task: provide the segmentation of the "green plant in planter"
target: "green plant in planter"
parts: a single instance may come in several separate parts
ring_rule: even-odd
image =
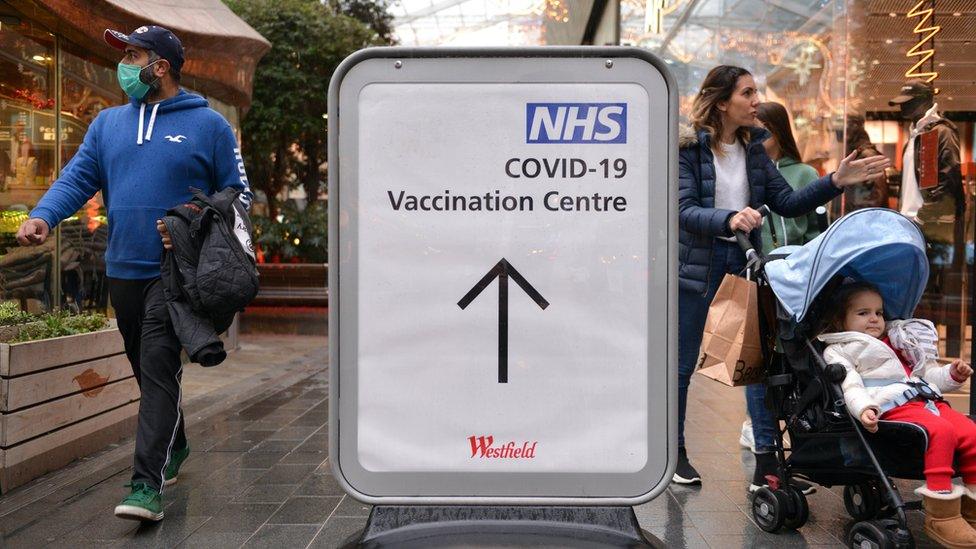
[[[9,326],[26,323],[36,319],[35,315],[22,311],[17,303],[13,302],[4,302],[0,304],[0,326]]]
[[[73,315],[63,311],[52,312],[40,316],[39,321],[24,325],[15,339],[20,342],[38,340],[92,332],[107,328],[110,322],[104,315],[96,313],[91,314]]]

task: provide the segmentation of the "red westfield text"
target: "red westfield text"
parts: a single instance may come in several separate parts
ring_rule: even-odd
[[[526,441],[520,445],[513,441],[508,442],[497,446],[493,446],[494,438],[492,435],[474,436],[467,437],[471,447],[471,458],[479,457],[486,459],[534,459],[538,441]]]

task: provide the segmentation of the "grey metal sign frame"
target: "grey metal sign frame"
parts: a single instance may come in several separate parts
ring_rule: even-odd
[[[677,164],[678,88],[665,63],[645,50],[627,47],[546,47],[542,48],[369,48],[353,54],[338,67],[330,83],[328,127],[329,151],[329,333],[330,387],[329,422],[330,460],[335,478],[355,499],[374,504],[631,505],[648,501],[666,489],[675,468],[677,449]],[[643,469],[635,473],[378,472],[364,469],[357,459],[358,256],[356,249],[358,234],[358,98],[363,87],[375,83],[557,83],[561,84],[622,83],[642,85],[649,98],[648,127],[666,127],[669,143],[649,143],[648,250],[648,270],[648,363],[667,373],[664,380],[648,375],[648,458]],[[666,204],[667,215],[652,216],[652,205]],[[660,417],[660,399],[666,400],[666,417]],[[652,168],[655,162],[667,162],[666,170]],[[665,326],[661,323],[660,310],[667,310]],[[666,172],[666,182],[654,176]]]

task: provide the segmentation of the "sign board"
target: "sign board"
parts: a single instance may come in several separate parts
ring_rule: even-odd
[[[676,453],[677,213],[676,173],[677,89],[664,64],[646,52],[634,48],[442,49],[375,48],[356,53],[339,66],[330,88],[330,454],[336,476],[353,497],[372,503],[633,504],[649,499],[669,483]]]

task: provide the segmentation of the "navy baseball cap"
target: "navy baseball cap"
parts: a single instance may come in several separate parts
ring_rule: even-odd
[[[105,29],[103,37],[105,42],[116,49],[123,50],[129,45],[151,50],[170,63],[173,71],[179,73],[184,62],[184,51],[180,40],[168,29],[154,25],[140,26],[128,35],[112,29]]]

